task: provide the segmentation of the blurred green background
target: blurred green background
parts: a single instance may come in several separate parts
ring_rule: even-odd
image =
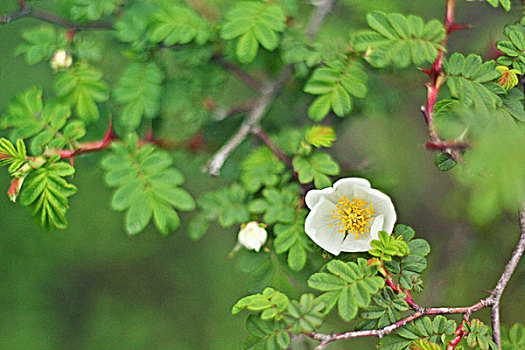
[[[103,173],[98,167],[101,154],[91,154],[76,158],[77,172],[73,181],[80,190],[70,201],[69,226],[68,230],[42,233],[25,208],[9,202],[7,195],[0,195],[0,349],[179,349],[239,349],[246,334],[244,325],[245,315],[232,316],[230,309],[237,299],[247,294],[246,277],[235,267],[235,259],[226,259],[236,240],[236,232],[213,228],[200,242],[191,242],[184,227],[165,239],[151,227],[138,236],[130,237],[123,230],[123,216],[110,209],[110,191],[104,184]],[[334,149],[334,156],[342,166],[342,176],[367,176],[374,186],[389,194],[395,203],[400,222],[414,227],[418,235],[430,241],[433,250],[429,258],[429,268],[424,275],[426,289],[414,298],[422,306],[465,306],[475,303],[493,287],[507,260],[518,237],[517,213],[511,213],[486,226],[473,226],[465,212],[464,194],[451,182],[449,173],[441,173],[433,166],[433,154],[423,148],[427,135],[419,107],[424,104],[426,76],[412,67],[401,71],[371,72],[370,93],[360,104],[358,112],[343,120],[334,118],[339,137]],[[33,19],[23,19],[0,27],[0,111],[4,113],[6,105],[14,95],[36,84],[52,92],[53,71],[44,63],[29,67],[22,57],[14,57],[22,30],[42,24]],[[503,26],[518,19],[522,8],[516,3],[511,13],[489,7],[486,3],[457,0],[457,22],[473,24],[473,30],[454,33],[450,39],[450,50],[466,53],[476,52],[490,59],[494,42],[502,37]],[[336,35],[345,39],[352,30],[365,27],[365,14],[373,9],[416,14],[426,19],[444,18],[445,0],[345,0],[338,3],[320,36],[328,39]],[[221,180],[207,178],[200,170],[209,154],[182,152],[174,153],[176,164],[187,176],[186,188],[196,196],[221,184]],[[502,323],[508,325],[522,321],[525,308],[525,265],[521,264],[502,298]],[[100,66],[111,86],[122,70],[119,44],[107,33],[96,33],[106,38],[106,54]],[[282,116],[294,95],[284,92],[266,117],[270,122]],[[371,349],[377,340],[351,340],[332,345],[331,349]],[[0,0],[0,14],[13,12],[17,5],[15,0]],[[349,329],[334,319],[322,329],[326,332]],[[1,192],[7,191],[10,179],[3,170],[0,175]],[[54,1],[33,1],[34,5],[52,10]],[[291,116],[296,123],[308,122],[305,113]],[[474,315],[488,322],[489,311],[485,310]],[[95,126],[95,137],[102,135],[104,125]],[[237,171],[235,161],[227,165],[230,173]],[[206,6],[207,0],[197,0],[190,3]],[[192,218],[190,214],[182,217],[185,224]],[[297,350],[310,347],[297,344]],[[295,80],[297,87],[305,81]]]

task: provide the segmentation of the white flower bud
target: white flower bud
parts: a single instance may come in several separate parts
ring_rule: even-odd
[[[65,50],[61,49],[55,52],[50,63],[50,66],[56,71],[69,68],[72,64],[72,59],[71,55],[66,52]]]
[[[241,228],[238,235],[238,241],[241,245],[250,250],[254,250],[258,252],[263,244],[266,242],[267,237],[267,233],[265,229],[261,227],[259,223],[255,222],[250,222]]]

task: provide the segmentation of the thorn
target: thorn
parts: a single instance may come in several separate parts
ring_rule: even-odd
[[[472,27],[472,25],[468,24],[464,24],[466,25],[451,23],[447,30],[447,31],[449,34],[453,32],[465,29],[471,29]]]
[[[431,69],[426,69],[418,68],[418,70],[426,74],[430,77],[432,76],[433,70]]]

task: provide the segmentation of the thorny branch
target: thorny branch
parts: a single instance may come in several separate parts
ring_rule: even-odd
[[[248,114],[246,118],[237,131],[230,139],[227,143],[222,146],[208,163],[204,170],[208,172],[212,175],[219,175],[222,167],[224,163],[229,156],[237,147],[247,137],[254,127],[258,125],[275,96],[292,72],[292,66],[287,66],[281,71],[275,79],[263,85],[259,97],[255,100],[253,109]],[[327,15],[333,3],[333,0],[325,0],[319,4],[311,19],[307,29],[307,34],[311,37],[315,35],[319,29],[323,21]]]

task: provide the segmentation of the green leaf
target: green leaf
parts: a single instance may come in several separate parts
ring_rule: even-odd
[[[273,243],[276,254],[281,254],[288,251],[288,264],[292,270],[297,271],[301,270],[306,264],[307,259],[306,254],[306,250],[309,250],[308,240],[304,228],[304,222],[307,214],[306,210],[298,210],[296,220],[290,224],[285,224],[279,223],[275,225],[274,230],[276,237]]]
[[[27,163],[26,154],[27,156],[25,144],[22,139],[18,139],[16,143],[16,147],[8,140],[4,138],[0,138],[0,166],[10,165],[8,169],[9,173],[15,176],[18,169],[19,170],[23,165]]]
[[[497,5],[501,5],[504,10],[508,12],[509,10],[510,12],[511,5],[511,1],[509,0],[486,0],[491,6],[495,8],[499,6]]]
[[[18,46],[15,52],[16,55],[25,54],[26,61],[29,65],[33,65],[43,61],[50,60],[53,55],[58,49],[65,48],[67,44],[66,37],[61,31],[57,33],[53,27],[47,26],[37,28],[33,28],[23,32],[22,36],[25,43]]]
[[[67,70],[58,73],[55,88],[56,93],[61,99],[60,101],[70,106],[75,108],[76,115],[87,123],[91,123],[97,121],[100,115],[97,102],[104,102],[108,100],[109,96],[109,92],[107,84],[102,79],[102,73],[87,64],[88,63],[80,62],[75,64]]]
[[[226,15],[226,21],[221,30],[221,38],[225,40],[231,40],[239,37],[236,48],[236,56],[241,63],[249,63],[253,61],[257,54],[259,44],[269,51],[273,51],[279,46],[280,40],[278,33],[284,31],[285,27],[286,16],[281,8],[277,3],[267,2],[242,1],[235,4],[232,8]]]
[[[368,306],[361,310],[360,317],[367,321],[364,329],[370,329],[383,328],[396,322],[402,318],[401,312],[407,311],[410,308],[408,304],[404,299],[404,295],[393,291],[390,287],[385,287],[381,293],[373,295],[372,298],[373,305]]]
[[[270,319],[281,320],[284,316],[284,312],[288,309],[289,303],[289,299],[285,294],[268,287],[260,294],[256,294],[245,297],[239,300],[232,308],[232,314],[236,314],[245,309],[262,312],[261,319],[266,320]]]
[[[134,130],[139,126],[143,116],[150,119],[156,117],[159,112],[162,89],[162,83],[164,79],[164,73],[156,63],[135,63],[130,65],[120,78],[113,91],[116,102],[122,105],[121,116],[121,123],[130,130]]]
[[[262,198],[254,201],[250,204],[250,211],[256,213],[264,213],[263,218],[263,222],[267,224],[272,224],[278,222],[290,224],[296,222],[296,215],[296,209],[300,200],[299,189],[295,184],[288,185],[279,190],[274,188],[265,188],[262,192]]]
[[[169,46],[177,44],[187,44],[194,40],[197,45],[203,45],[211,38],[211,29],[207,21],[198,15],[194,10],[187,6],[176,4],[172,2],[165,2],[154,12],[152,21],[148,33],[148,38],[153,42],[157,43],[161,42],[165,45]]]
[[[403,241],[403,236],[395,237],[391,235],[384,231],[379,231],[379,240],[372,240],[370,244],[374,248],[368,252],[373,256],[379,257],[383,260],[388,261],[392,260],[392,256],[405,256],[411,253],[409,247],[405,241]]]
[[[306,142],[307,142],[317,148],[322,147],[331,147],[332,142],[336,140],[336,135],[335,131],[332,127],[320,125],[314,125],[307,130],[305,136]]]
[[[305,92],[316,95],[321,95],[311,105],[308,112],[310,118],[317,121],[323,119],[328,113],[332,109],[336,115],[341,117],[346,115],[350,112],[352,107],[351,96],[361,98],[365,96],[367,92],[366,83],[368,78],[361,64],[352,59],[345,62],[341,61],[330,62],[329,67],[321,67],[316,69],[304,87]]]
[[[504,34],[510,40],[506,41],[497,41],[497,49],[504,53],[506,55],[498,57],[497,62],[502,65],[509,66],[517,70],[522,74],[525,72],[525,25],[519,23],[511,25],[507,25],[504,30]]]
[[[165,151],[159,150],[150,144],[138,148],[133,140],[128,140],[128,144],[115,142],[112,146],[111,153],[103,159],[101,165],[107,171],[106,182],[110,187],[118,187],[112,198],[112,208],[119,211],[127,210],[125,227],[128,234],[135,234],[141,232],[153,217],[155,225],[162,234],[166,235],[177,229],[181,223],[176,210],[189,211],[195,209],[195,202],[189,193],[178,187],[183,181],[183,176],[179,171],[171,167],[172,159]]]
[[[23,138],[27,139],[32,138],[30,145],[31,153],[35,155],[41,155],[47,146],[58,149],[62,149],[66,146],[70,146],[85,135],[85,131],[84,124],[80,121],[69,121],[71,114],[69,106],[53,102],[48,103],[43,107],[42,94],[42,89],[34,87],[21,94],[16,96],[12,103],[8,106],[8,115],[5,117],[3,127],[11,129],[11,139]]]
[[[470,106],[480,111],[491,111],[502,105],[502,99],[497,95],[503,95],[507,93],[501,86],[491,81],[500,78],[501,74],[496,68],[496,64],[493,60],[485,62],[482,61],[480,56],[473,54],[466,57],[459,53],[455,53],[451,55],[449,60],[444,60],[444,67],[447,77],[447,86],[452,96],[458,99],[463,105]]]
[[[438,168],[439,170],[443,171],[447,171],[453,168],[457,165],[457,162],[449,155],[445,153],[441,152],[439,153],[438,153],[434,161],[434,163]]]
[[[330,293],[337,301],[339,315],[346,321],[349,321],[357,315],[358,308],[362,308],[368,306],[371,301],[371,296],[384,286],[384,279],[376,275],[378,269],[368,267],[365,259],[358,259],[358,263],[350,262],[345,263],[339,260],[332,260],[326,265],[327,269],[331,274],[327,273],[316,273],[311,276],[308,281],[308,285],[312,288]]]
[[[402,68],[407,66],[412,63],[419,65],[429,62],[433,62],[437,56],[438,50],[442,48],[441,43],[445,36],[445,29],[441,23],[435,20],[425,23],[421,18],[411,15],[406,17],[400,14],[387,14],[383,12],[373,11],[367,15],[367,21],[369,26],[372,30],[361,31],[355,34],[352,38],[353,49],[365,52],[365,58],[373,67],[385,67],[391,65]]]
[[[247,205],[247,194],[245,189],[238,184],[234,184],[229,187],[226,187],[213,192],[209,192],[198,198],[197,203],[202,213],[204,213],[209,220],[218,220],[219,225],[222,227],[229,227],[237,223],[238,224],[248,222],[250,217]]]
[[[248,63],[254,60],[257,54],[258,50],[258,44],[254,34],[250,31],[245,33],[239,40],[237,44],[236,51],[236,55],[238,59],[241,63]]]
[[[294,157],[293,162],[294,169],[298,174],[300,183],[308,183],[314,181],[316,188],[325,188],[331,186],[331,181],[327,175],[337,175],[339,172],[339,166],[328,154],[319,152],[313,152],[309,157],[299,156]]]
[[[387,336],[381,339],[378,348],[384,350],[394,350],[405,349],[412,344],[413,341],[420,339],[423,341],[434,343],[442,346],[444,336],[448,336],[453,335],[456,329],[456,324],[454,320],[447,320],[444,316],[438,315],[433,320],[426,316],[418,319],[397,330],[396,333]]]
[[[148,39],[148,28],[151,24],[155,14],[159,12],[160,10],[156,4],[152,2],[135,2],[130,6],[123,7],[123,13],[118,18],[114,25],[116,30],[118,39],[126,43],[130,43],[131,48],[136,51],[143,51],[149,48],[152,48],[154,44]]]
[[[42,167],[34,171],[26,178],[22,193],[20,198],[23,205],[30,206],[33,214],[39,222],[43,230],[65,229],[67,225],[66,212],[69,207],[67,198],[75,193],[78,189],[73,185],[69,184],[63,177],[73,175],[75,169],[66,163],[61,162],[59,163],[47,163]]]
[[[116,7],[121,1],[117,0],[73,0],[73,3],[70,9],[70,13],[73,20],[81,20],[94,21],[99,19],[104,16],[111,15],[114,11]]]
[[[279,322],[268,320],[262,320],[254,315],[250,315],[247,320],[246,327],[251,335],[250,337],[246,339],[243,345],[243,349],[248,350],[264,350],[262,349],[274,350],[285,349],[289,347],[291,341],[284,322]]]
[[[285,169],[284,163],[275,156],[268,147],[260,147],[255,150],[244,159],[242,163],[241,182],[248,191],[253,193],[258,191],[262,187],[271,187],[276,185],[279,183],[282,173]]]

